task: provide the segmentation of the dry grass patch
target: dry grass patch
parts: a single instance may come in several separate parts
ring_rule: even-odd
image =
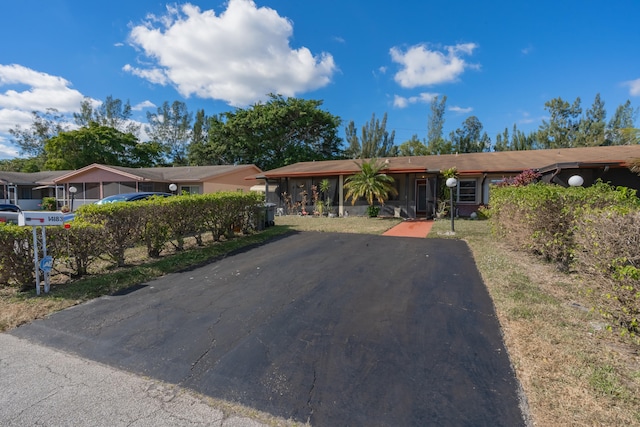
[[[640,425],[640,356],[637,341],[606,330],[603,320],[598,313],[590,309],[593,303],[579,275],[565,274],[526,253],[516,251],[494,240],[490,232],[488,222],[476,221],[456,221],[456,238],[465,238],[472,250],[479,270],[494,302],[497,315],[502,326],[505,341],[515,370],[527,397],[532,418],[537,426],[573,426]],[[437,221],[432,230],[431,237],[444,236],[449,225]]]
[[[380,217],[376,218],[350,216],[348,217],[334,217],[336,218],[292,215],[274,217],[276,225],[286,227],[300,231],[340,232],[370,234],[381,234],[401,222],[401,218],[384,218]]]

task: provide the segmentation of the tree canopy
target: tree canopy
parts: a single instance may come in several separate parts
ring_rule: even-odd
[[[254,164],[264,170],[272,169],[302,161],[327,160],[341,157],[341,140],[336,131],[341,122],[340,118],[320,109],[322,101],[294,98],[271,94],[268,102],[256,104],[246,109],[240,109],[209,118],[207,142],[192,144],[189,148],[189,159],[196,164]]]
[[[174,166],[187,165],[187,149],[192,133],[191,125],[192,121],[192,115],[189,111],[185,103],[180,101],[174,101],[171,105],[166,101],[158,108],[156,113],[147,112],[148,125],[145,129],[151,140],[158,143],[164,150],[170,161]]]
[[[386,112],[381,121],[376,118],[374,113],[370,121],[366,124],[362,126],[360,137],[358,137],[354,121],[350,122],[345,130],[346,134],[346,138],[349,145],[345,153],[348,157],[355,158],[392,157],[397,156],[397,148],[394,144],[395,130],[390,133],[386,130],[387,116]]]
[[[161,147],[155,143],[139,143],[136,137],[130,133],[123,133],[111,127],[91,122],[88,127],[84,127],[77,130],[63,132],[45,142],[45,149],[47,153],[47,160],[44,167],[49,170],[72,170],[81,168],[93,163],[98,163],[116,166],[139,167],[150,167],[155,165],[161,155]]]

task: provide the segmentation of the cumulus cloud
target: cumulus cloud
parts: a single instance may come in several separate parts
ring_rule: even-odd
[[[288,97],[327,86],[337,68],[332,57],[329,53],[312,54],[307,47],[291,48],[289,41],[293,34],[293,23],[268,7],[257,7],[253,0],[229,0],[226,10],[218,15],[212,10],[201,11],[199,7],[188,3],[177,7],[167,7],[167,13],[162,16],[148,16],[145,23],[133,27],[129,36],[129,43],[141,52],[150,64],[124,65],[124,70],[155,84],[164,85],[171,84],[185,97],[196,96],[202,98],[223,100],[232,106],[245,106],[262,99],[269,93],[278,93]]]
[[[397,108],[405,108],[412,104],[421,103],[429,103],[439,94],[435,93],[421,93],[420,95],[411,97],[404,97],[397,95],[394,96],[394,100],[393,105]]]
[[[135,111],[140,111],[147,108],[153,108],[157,106],[149,100],[146,100],[144,101],[133,106],[132,105],[132,110]]]
[[[473,109],[472,107],[466,107],[452,106],[447,109],[450,111],[461,114],[465,114],[469,113],[474,110]]]
[[[401,70],[397,72],[394,78],[397,83],[404,88],[414,88],[420,86],[428,86],[456,81],[463,72],[469,68],[478,69],[478,65],[467,62],[463,57],[472,54],[477,47],[475,43],[468,43],[452,46],[445,46],[444,52],[433,49],[424,44],[414,45],[405,50],[397,47],[390,48],[390,54],[393,61],[401,65]]]
[[[629,86],[630,90],[630,95],[633,96],[640,96],[640,79],[630,81],[624,83],[626,84],[624,85]]]
[[[35,111],[43,111],[49,108],[54,108],[63,113],[77,111],[84,96],[78,91],[70,88],[71,84],[63,78],[32,70],[18,64],[6,65],[0,65],[0,88],[11,86],[27,86],[25,90],[20,91],[13,89],[8,89],[0,95],[0,108],[5,109]]]
[[[79,91],[71,88],[71,83],[64,78],[33,70],[17,64],[0,65],[0,157],[14,157],[18,155],[17,150],[8,145],[11,140],[9,130],[18,127],[29,127],[33,121],[32,111],[44,112],[48,109],[52,108],[64,115],[77,111],[84,97]]]

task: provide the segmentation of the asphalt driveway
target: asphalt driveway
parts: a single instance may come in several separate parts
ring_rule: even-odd
[[[516,380],[506,353],[492,305],[466,244],[461,241],[310,232],[290,235],[183,273],[169,275],[123,295],[100,298],[13,330],[11,334],[135,373],[186,387],[216,398],[237,402],[282,417],[319,426],[398,425],[513,426],[524,425]]]

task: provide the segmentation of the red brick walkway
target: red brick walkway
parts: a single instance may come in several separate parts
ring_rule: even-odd
[[[384,236],[409,237],[426,238],[431,229],[433,224],[433,220],[406,220],[383,233]]]

